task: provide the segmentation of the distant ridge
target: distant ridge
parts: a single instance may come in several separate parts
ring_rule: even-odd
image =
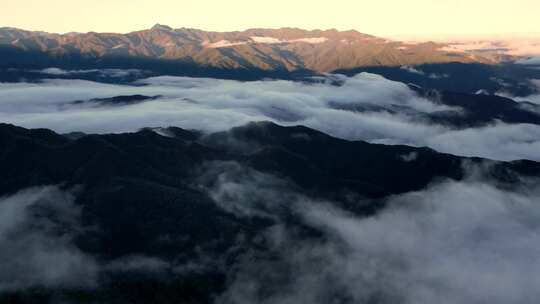
[[[492,64],[513,58],[500,52],[477,52],[466,50],[451,49],[447,44],[430,42],[414,43],[395,41],[358,32],[354,30],[347,31],[329,30],[306,30],[295,28],[267,29],[249,29],[244,31],[226,32],[215,32],[186,28],[174,29],[165,25],[157,24],[149,29],[124,34],[91,32],[59,34],[29,31],[8,27],[0,28],[0,47],[23,52],[37,52],[53,58],[81,58],[87,60],[100,60],[106,58],[138,58],[179,62],[207,68],[226,69],[254,69],[268,71],[290,71],[309,70],[317,72],[329,72],[341,69],[349,69],[361,67],[414,65],[451,62]],[[16,56],[12,56],[11,60],[18,64]]]

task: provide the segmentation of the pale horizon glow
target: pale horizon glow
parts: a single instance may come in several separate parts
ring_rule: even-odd
[[[148,28],[157,23],[169,25],[174,28],[185,27],[216,31],[229,31],[253,28],[270,28],[293,27],[308,29],[330,29],[347,30],[352,29],[365,33],[382,36],[445,35],[505,34],[516,33],[540,33],[540,24],[537,20],[540,9],[540,0],[515,0],[511,2],[504,0],[373,0],[369,1],[357,0],[336,0],[331,2],[275,0],[271,2],[258,2],[243,0],[219,1],[197,0],[96,0],[92,1],[70,0],[0,0],[0,26],[13,27],[58,33],[77,32],[115,32],[124,33]]]

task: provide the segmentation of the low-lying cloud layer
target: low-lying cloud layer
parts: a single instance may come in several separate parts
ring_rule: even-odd
[[[64,192],[55,187],[31,188],[0,199],[0,292],[6,292],[35,287],[60,288],[70,288],[91,287],[95,285],[98,268],[96,261],[73,245],[73,239],[80,228],[79,219],[81,210],[73,204],[74,197],[70,193]]]
[[[540,57],[534,56],[536,57],[529,57],[525,59],[521,59],[515,62],[518,64],[529,65],[537,66],[536,65],[540,66]]]
[[[535,94],[531,95],[523,97],[515,97],[514,99],[518,101],[526,102],[530,102],[540,106],[540,94]],[[533,79],[529,81],[533,84],[533,85],[537,87],[538,90],[540,90],[540,79]]]
[[[427,122],[424,116],[433,114],[450,116],[463,114],[462,109],[434,103],[419,97],[404,84],[387,80],[379,76],[365,73],[352,77],[334,75],[321,79],[321,83],[306,83],[278,80],[243,82],[226,80],[164,76],[140,80],[133,86],[105,84],[80,80],[45,80],[41,83],[0,83],[0,121],[28,127],[44,127],[65,133],[75,131],[94,133],[123,132],[134,131],[144,127],[175,126],[209,132],[225,130],[252,121],[270,120],[283,125],[305,125],[341,138],[391,144],[405,144],[415,146],[428,146],[440,151],[462,155],[488,157],[501,160],[527,159],[540,160],[538,153],[540,146],[540,126],[535,125],[495,123],[490,126],[457,130]],[[137,104],[96,106],[95,104],[75,101],[135,94],[162,97]],[[333,85],[329,82],[340,82],[340,86]]]
[[[533,303],[540,295],[534,286],[540,282],[540,247],[536,245],[538,240],[540,214],[538,206],[539,188],[522,193],[504,191],[484,182],[455,182],[449,181],[418,192],[394,197],[389,202],[391,207],[375,217],[361,220],[329,210],[310,210],[306,216],[315,225],[320,225],[347,247],[343,256],[330,257],[331,262],[340,273],[345,273],[340,282],[347,286],[353,299],[366,300],[374,294],[382,293],[381,298],[399,299],[404,303]]]
[[[487,303],[535,303],[540,294],[536,287],[540,280],[540,238],[539,181],[526,181],[527,187],[508,189],[497,185],[478,174],[462,182],[450,180],[435,183],[423,190],[387,198],[388,207],[373,217],[363,217],[338,209],[335,203],[317,201],[283,188],[275,177],[259,174],[255,179],[253,170],[242,170],[229,163],[213,165],[211,172],[221,172],[210,190],[219,204],[227,203],[225,192],[234,189],[235,204],[241,204],[244,208],[226,209],[242,217],[262,216],[256,212],[246,212],[246,209],[260,210],[261,200],[277,215],[284,208],[289,208],[307,225],[323,234],[321,239],[298,235],[298,229],[280,220],[262,236],[270,248],[270,253],[253,251],[246,254],[234,268],[236,272],[226,292],[219,297],[218,303]],[[255,187],[275,191],[275,195],[249,195]]]
[[[55,186],[44,186],[22,190],[12,195],[0,198],[0,295],[35,289],[68,290],[93,290],[102,286],[104,278],[111,274],[127,273],[131,275],[138,274],[155,274],[164,275],[165,271],[169,274],[185,274],[203,270],[210,262],[194,260],[187,264],[180,264],[154,257],[134,254],[124,256],[108,261],[102,260],[84,251],[77,246],[77,238],[84,237],[87,232],[99,230],[97,225],[83,226],[82,207],[75,203],[74,191],[64,191]]]

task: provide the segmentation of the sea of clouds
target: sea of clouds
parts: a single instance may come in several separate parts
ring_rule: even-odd
[[[314,82],[297,82],[281,80],[270,80],[247,82],[214,79],[164,76],[142,79],[130,85],[119,85],[80,80],[46,79],[37,83],[0,83],[0,121],[30,128],[49,128],[61,133],[78,131],[89,133],[108,133],[131,132],[146,127],[176,126],[188,129],[196,129],[208,132],[221,131],[253,121],[273,121],[282,125],[304,125],[340,138],[390,144],[404,144],[414,146],[427,146],[442,152],[465,156],[477,156],[501,160],[529,159],[540,160],[540,126],[527,124],[509,124],[498,122],[483,127],[459,129],[427,122],[421,118],[427,115],[462,115],[462,109],[445,106],[419,97],[406,84],[390,81],[378,75],[364,73],[351,77],[332,75]],[[116,105],[97,104],[90,99],[136,94],[161,97],[136,104]]]

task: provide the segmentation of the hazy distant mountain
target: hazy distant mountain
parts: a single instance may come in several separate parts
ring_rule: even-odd
[[[413,43],[394,41],[361,33],[356,31],[318,30],[309,31],[295,28],[267,29],[251,29],[240,32],[211,32],[186,28],[175,29],[159,24],[150,29],[124,34],[89,32],[85,33],[52,34],[41,32],[34,32],[11,28],[0,28],[0,45],[16,51],[37,52],[46,54],[50,57],[67,59],[73,57],[99,61],[106,58],[132,58],[155,59],[179,62],[210,68],[227,69],[254,69],[270,71],[286,70],[284,71],[307,70],[323,72],[360,67],[381,66],[396,66],[454,62],[471,63],[496,63],[511,57],[499,52],[476,52],[451,48],[448,44],[431,42]],[[17,63],[17,56],[9,56],[10,60]],[[20,61],[27,62],[28,58]]]
[[[495,34],[473,35],[424,35],[398,36],[393,38],[397,40],[413,42],[432,41],[447,44],[446,49],[450,51],[466,51],[479,53],[484,52],[496,52],[516,56],[533,57],[540,56],[540,33],[514,33],[510,34]]]

